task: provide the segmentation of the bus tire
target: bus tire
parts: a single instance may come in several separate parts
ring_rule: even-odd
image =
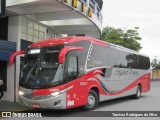
[[[135,99],[139,99],[141,96],[141,85],[138,85],[136,90],[136,94],[132,97]]]
[[[0,100],[3,96],[3,91],[4,90],[0,89]]]
[[[96,108],[98,106],[99,102],[98,95],[96,91],[92,90],[91,90],[88,95],[88,101],[86,106],[85,104],[84,108],[83,106],[84,110],[92,110]]]

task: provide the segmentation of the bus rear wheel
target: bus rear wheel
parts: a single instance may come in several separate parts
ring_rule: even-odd
[[[137,87],[136,94],[133,96],[135,99],[139,99],[141,96],[141,85],[138,85]]]
[[[92,89],[89,93],[88,98],[88,102],[86,106],[85,104],[84,108],[83,106],[84,110],[91,110],[95,109],[98,105],[99,101],[97,92],[96,92],[93,90]]]

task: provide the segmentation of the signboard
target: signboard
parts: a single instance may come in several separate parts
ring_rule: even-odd
[[[86,13],[86,4],[85,6],[86,0],[79,0],[81,1],[77,0],[64,0],[65,3],[67,3],[71,6],[75,8],[81,12]],[[89,7],[87,14],[87,16],[92,17],[93,12],[92,8]],[[80,5],[82,7],[79,9]],[[80,4],[79,3],[80,1]],[[70,4],[71,4],[72,5],[70,5]]]
[[[6,4],[6,0],[0,0],[0,17],[5,17],[5,12]]]

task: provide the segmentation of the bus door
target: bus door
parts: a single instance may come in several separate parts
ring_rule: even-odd
[[[81,105],[81,100],[83,97],[82,98],[83,94],[83,89],[82,87],[84,86],[80,86],[80,84],[81,78],[79,78],[78,65],[78,56],[74,54],[71,54],[75,52],[75,51],[68,53],[66,61],[65,73],[66,73],[65,77],[67,84],[66,88],[70,90],[67,91],[67,107],[70,108],[72,107]]]

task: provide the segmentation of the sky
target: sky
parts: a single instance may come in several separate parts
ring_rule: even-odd
[[[104,1],[102,13],[103,17],[103,27],[106,26],[108,26],[118,28],[132,29],[135,27],[139,27],[139,29],[138,31],[142,39],[140,43],[143,48],[139,52],[148,55],[151,59],[151,60],[156,57],[156,58],[160,58],[160,0],[102,0]]]

